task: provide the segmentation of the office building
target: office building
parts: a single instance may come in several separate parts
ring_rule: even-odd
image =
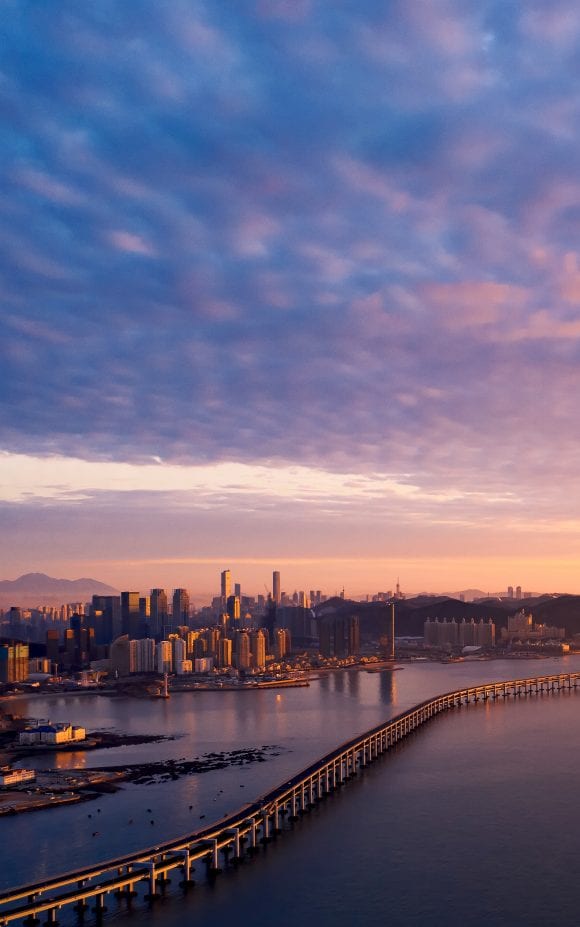
[[[142,623],[140,604],[140,597],[138,592],[125,591],[121,593],[121,625],[122,633],[128,635],[130,639],[136,639],[144,635],[141,633]]]
[[[161,588],[156,588],[151,590],[150,599],[150,634],[155,637],[164,636],[169,633],[168,622],[168,600],[166,591]]]
[[[108,645],[121,634],[122,629],[121,614],[121,596],[107,596],[93,595],[89,616],[89,624],[94,628],[95,645],[100,646]]]
[[[222,604],[225,605],[228,599],[231,595],[231,572],[229,569],[222,571],[221,576],[221,596]]]
[[[172,626],[174,630],[180,625],[188,625],[189,620],[190,600],[188,590],[181,588],[174,589],[173,597],[172,620]]]
[[[240,620],[241,614],[241,606],[240,599],[236,596],[232,596],[230,595],[227,600],[227,610],[230,621],[230,626],[236,627]]]
[[[14,642],[7,644],[0,644],[0,683],[12,683],[24,680],[28,677],[29,653],[29,645],[18,642]]]

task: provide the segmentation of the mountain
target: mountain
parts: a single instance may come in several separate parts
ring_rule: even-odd
[[[569,635],[580,633],[580,596],[564,594],[556,597],[547,597],[530,607],[535,623],[541,623],[558,627],[565,627]]]
[[[13,606],[32,607],[40,604],[57,605],[90,600],[94,594],[105,595],[118,595],[118,590],[92,578],[82,578],[74,580],[62,579],[57,579],[41,573],[27,573],[14,580],[6,580],[0,581],[0,606],[5,607]]]

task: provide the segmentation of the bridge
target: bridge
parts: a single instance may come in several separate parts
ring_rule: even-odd
[[[474,703],[549,694],[580,689],[580,672],[496,682],[459,689],[430,698],[366,732],[342,744],[288,780],[219,821],[185,836],[123,856],[0,893],[0,927],[16,922],[36,925],[43,914],[47,924],[57,924],[59,911],[69,907],[81,916],[91,909],[99,920],[105,912],[107,896],[129,900],[138,895],[137,886],[144,882],[144,898],[153,903],[164,892],[173,871],[180,877],[180,885],[185,889],[192,885],[193,863],[202,862],[209,876],[216,876],[226,865],[239,863],[245,855],[257,854],[261,845],[271,840],[330,794],[338,789],[405,738],[441,713]]]

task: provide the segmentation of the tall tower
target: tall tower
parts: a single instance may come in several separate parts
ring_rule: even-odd
[[[226,601],[231,595],[231,571],[228,569],[221,572],[221,597],[225,605]]]
[[[273,600],[276,605],[279,605],[281,601],[281,592],[280,571],[273,571],[273,581],[272,585],[273,591]]]

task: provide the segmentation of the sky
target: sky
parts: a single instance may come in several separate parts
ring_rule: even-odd
[[[271,569],[281,569],[283,589],[345,590],[348,596],[393,588],[398,575],[404,591],[507,588],[580,592],[580,92],[580,6],[570,0],[356,0],[171,0],[58,0],[0,0],[0,314],[0,579],[35,570],[70,578],[88,575],[122,588],[186,586],[201,597],[219,592],[219,570],[226,568],[252,594],[271,587]]]

